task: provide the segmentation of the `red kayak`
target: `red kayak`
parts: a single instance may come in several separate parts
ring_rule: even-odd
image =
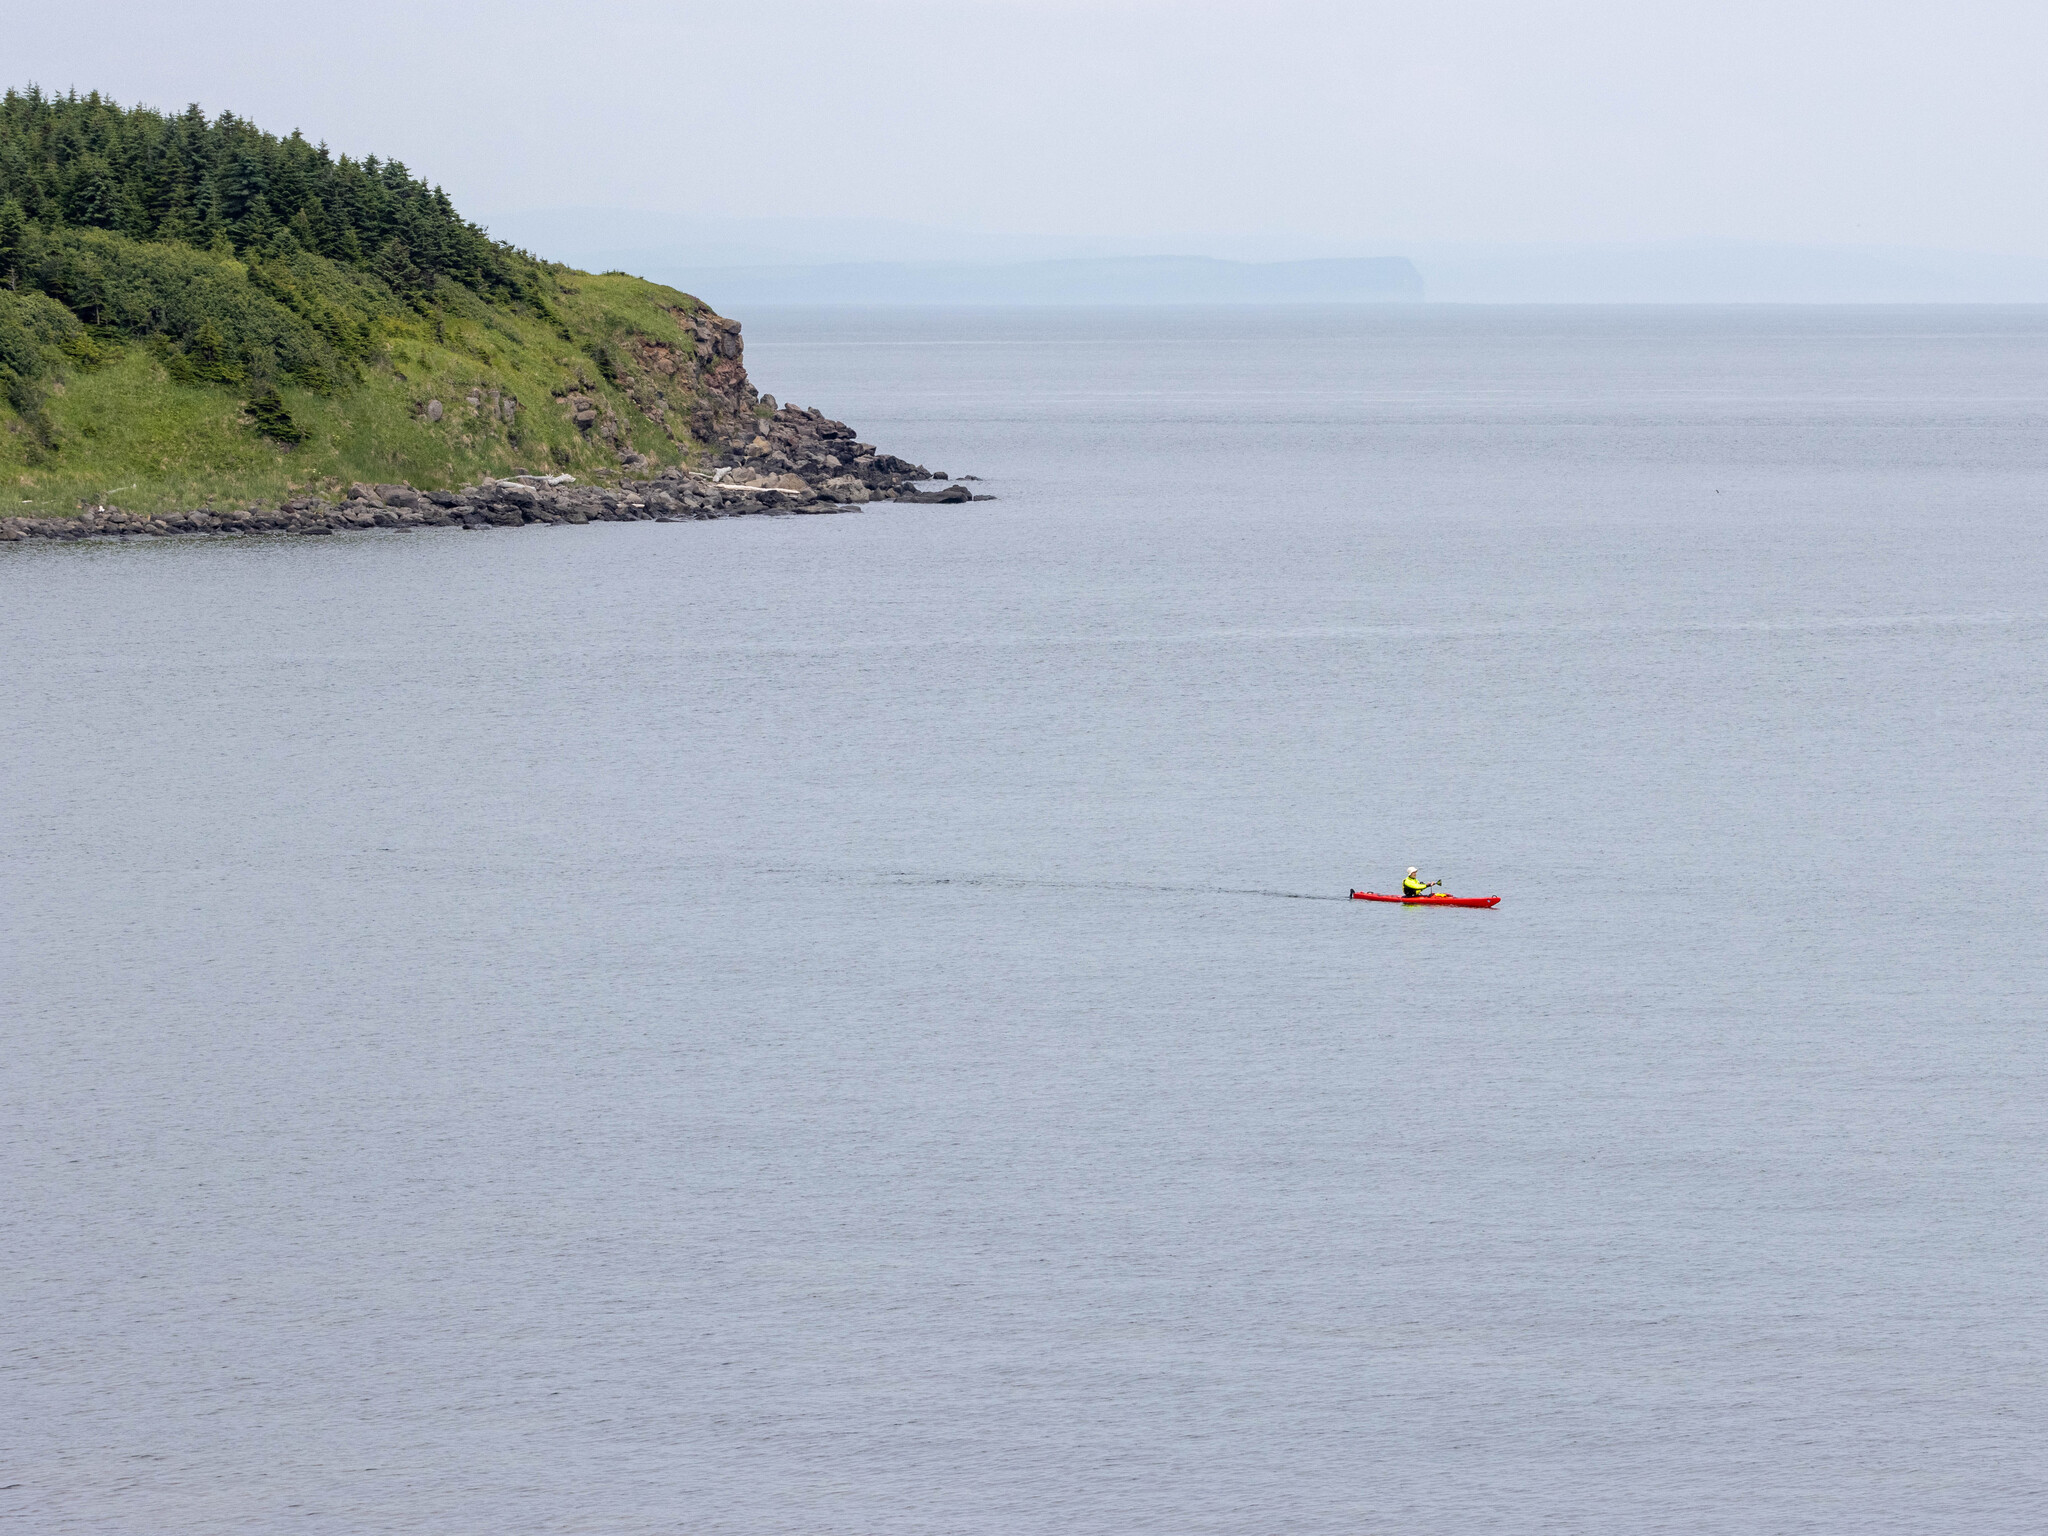
[[[1396,903],[1406,905],[1432,905],[1490,909],[1498,905],[1501,899],[1497,896],[1478,898],[1462,898],[1446,895],[1434,895],[1418,897],[1361,892],[1354,889],[1350,893],[1351,899]]]

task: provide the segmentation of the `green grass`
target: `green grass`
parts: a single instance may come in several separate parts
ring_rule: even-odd
[[[687,370],[672,380],[647,367],[645,342],[660,342],[685,359],[695,350],[676,313],[702,308],[693,297],[625,274],[590,275],[554,267],[549,302],[559,325],[522,307],[494,304],[446,283],[427,314],[403,308],[380,319],[362,382],[324,394],[280,380],[277,392],[306,439],[291,447],[262,436],[247,409],[248,386],[174,380],[162,353],[138,338],[98,337],[99,363],[62,357],[39,382],[54,445],[43,447],[33,426],[0,398],[0,515],[55,515],[102,503],[146,512],[279,501],[300,494],[337,494],[353,482],[409,482],[422,489],[455,488],[488,475],[558,471],[598,480],[620,473],[615,443],[576,429],[560,396],[574,389],[617,421],[618,443],[664,465],[694,461],[703,453],[687,432],[694,401]],[[494,405],[509,395],[519,403],[509,422]],[[431,398],[444,407],[439,423],[425,419]]]

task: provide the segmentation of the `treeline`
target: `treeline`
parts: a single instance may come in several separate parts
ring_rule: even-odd
[[[553,319],[546,269],[460,218],[444,192],[418,181],[399,162],[337,157],[295,134],[281,139],[227,113],[209,122],[195,105],[178,116],[120,107],[96,94],[53,97],[32,88],[0,96],[0,318],[0,393],[46,449],[54,449],[43,398],[44,376],[67,359],[89,367],[130,339],[147,343],[175,380],[246,387],[259,427],[274,438],[294,435],[275,390],[281,380],[329,393],[359,380],[388,320],[484,305],[514,305]]]
[[[171,243],[240,256],[270,257],[303,251],[373,273],[403,297],[425,293],[444,278],[489,299],[536,298],[534,265],[459,216],[444,191],[415,179],[400,162],[336,157],[295,133],[282,139],[226,112],[210,122],[195,104],[175,117],[144,108],[126,109],[96,94],[47,96],[34,87],[0,96],[0,220],[30,222],[47,234],[67,228],[106,230],[135,241]]]

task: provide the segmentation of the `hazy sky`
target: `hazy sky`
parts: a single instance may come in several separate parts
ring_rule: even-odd
[[[1330,4],[1019,0],[545,4],[362,0],[347,4],[4,0],[0,28],[6,78],[176,108],[193,99],[356,152],[395,155],[479,216],[560,205],[604,205],[736,216],[880,217],[991,230],[1112,237],[1269,237],[1342,255],[1421,241],[1639,241],[1694,238],[1918,245],[2048,255],[2048,3],[1999,0],[1431,0]]]

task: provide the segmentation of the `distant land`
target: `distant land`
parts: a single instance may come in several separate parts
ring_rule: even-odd
[[[1111,238],[996,232],[873,218],[737,218],[659,210],[565,207],[509,213],[485,220],[495,235],[588,268],[633,270],[728,304],[816,304],[1381,302],[1398,299],[1456,303],[1679,304],[1812,303],[2048,303],[2048,257],[1891,246],[1821,245],[1704,239],[1643,243],[1522,244],[1389,240],[1372,252],[1332,252],[1327,241],[1288,235],[1257,237],[1182,232]]]
[[[769,305],[1116,305],[1437,302],[1495,304],[2022,304],[2048,302],[2048,260],[1905,250],[1699,244],[1646,247],[1422,247],[1415,256],[1258,262],[1192,257],[1128,257],[1021,262],[882,262],[712,267],[664,263],[659,253],[645,253],[640,268],[656,279],[739,307]]]
[[[1007,263],[934,262],[930,263],[865,262],[803,266],[649,267],[654,279],[715,295],[726,308],[778,304],[878,305],[1086,305],[1372,303],[1422,300],[1424,280],[1409,260],[1399,257],[1252,263],[1201,257],[1123,257]]]

